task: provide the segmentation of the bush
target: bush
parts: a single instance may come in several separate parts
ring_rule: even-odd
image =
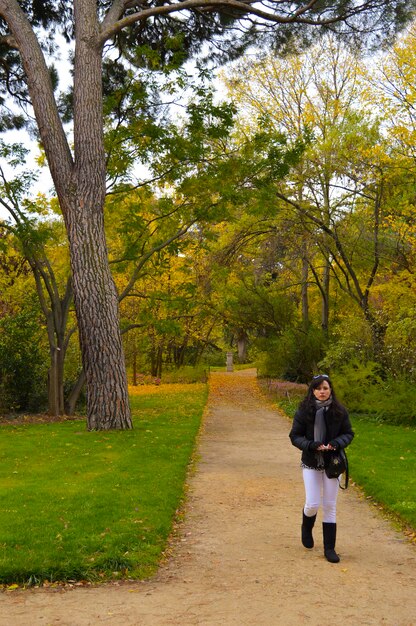
[[[353,318],[351,316],[338,322],[332,333],[329,345],[326,350],[325,356],[319,364],[321,371],[335,371],[344,366],[344,364],[355,360],[356,355],[360,355],[361,362],[366,362],[371,360],[373,351],[372,341],[370,329],[368,324],[363,318],[358,316]]]
[[[202,362],[205,366],[210,367],[220,367],[225,366],[226,362],[226,352],[222,350],[215,348],[209,347],[203,352]]]
[[[394,375],[415,381],[416,379],[416,321],[413,314],[413,316],[389,322],[386,333],[384,359],[387,367]]]
[[[259,378],[282,378],[282,372],[283,368],[281,360],[281,355],[279,349],[279,342],[275,339],[271,339],[267,341],[259,341],[259,351],[257,356],[256,365]]]
[[[288,329],[279,337],[273,340],[267,340],[267,347],[260,355],[257,362],[258,373],[260,377],[280,378],[295,382],[309,382],[317,368],[317,364],[323,356],[324,343],[325,339],[321,330],[311,327],[308,332],[298,329]]]
[[[368,412],[369,397],[372,389],[382,383],[381,372],[380,366],[377,363],[370,361],[363,363],[355,359],[331,373],[331,380],[333,381],[336,393],[340,400],[348,406],[349,410],[355,412]]]
[[[0,412],[4,413],[9,412],[23,411],[36,412],[44,409],[47,403],[47,381],[48,361],[42,345],[42,331],[37,318],[31,310],[24,310],[12,316],[8,316],[0,320]]]
[[[341,401],[345,404],[350,412],[367,415],[369,419],[396,424],[414,425],[416,421],[416,385],[402,378],[394,378],[390,376],[385,380],[381,374],[381,366],[373,362],[361,363],[355,359],[331,375],[337,395]]]

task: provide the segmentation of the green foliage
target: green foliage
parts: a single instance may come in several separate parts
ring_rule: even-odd
[[[225,352],[217,347],[212,346],[208,346],[204,352],[201,360],[204,367],[211,368],[221,368],[225,366],[226,362],[226,356]]]
[[[34,582],[76,580],[102,581],[121,577],[146,578],[154,572],[161,558],[184,492],[184,483],[207,396],[206,385],[176,385],[167,392],[158,387],[156,393],[150,393],[141,387],[131,400],[135,430],[105,433],[88,432],[80,421],[65,421],[60,423],[1,425],[2,446],[0,456],[0,501],[5,504],[0,508],[0,583],[30,584]]]
[[[331,335],[324,358],[320,361],[319,366],[321,370],[326,371],[336,370],[349,361],[354,359],[358,353],[362,361],[370,359],[372,350],[371,341],[371,335],[369,326],[360,314],[354,315],[350,314],[336,324],[332,330]]]
[[[415,383],[416,379],[416,320],[414,315],[413,308],[411,308],[407,315],[403,315],[398,319],[390,321],[387,328],[386,337],[386,343],[384,357],[386,366],[393,377],[399,377],[406,379]],[[409,307],[413,307],[413,303],[407,301]]]
[[[39,325],[36,313],[33,309],[25,309],[15,314],[11,314],[0,320],[0,411],[4,413],[18,411],[38,411],[44,409],[47,401],[47,372],[48,366],[46,353],[43,343],[42,329]]]
[[[331,378],[338,396],[348,407],[352,412],[368,412],[368,398],[372,387],[377,387],[382,383],[381,370],[379,364],[375,362],[369,361],[363,363],[359,359],[355,359],[348,362],[342,367],[330,372]]]
[[[278,378],[283,377],[282,372],[284,366],[283,351],[281,350],[282,344],[279,338],[272,338],[268,340],[258,340],[259,352],[257,356],[256,365],[259,377],[267,377]]]
[[[388,376],[384,376],[379,364],[372,362],[362,363],[356,359],[331,374],[337,394],[346,405],[350,411],[357,413],[364,414],[373,421],[412,425],[416,424],[416,385],[403,378]]]
[[[263,353],[259,356],[257,364],[259,376],[276,377],[291,381],[308,382],[317,368],[317,364],[322,357],[325,339],[322,332],[311,326],[308,331],[290,328],[283,332],[280,337],[263,342]]]
[[[287,298],[273,287],[256,283],[255,276],[250,276],[246,268],[242,268],[238,283],[230,282],[222,293],[221,306],[223,313],[228,325],[235,328],[241,327],[255,335],[267,335],[267,337],[281,333],[291,324],[294,313],[294,307],[289,303]],[[216,289],[221,289],[219,284]]]

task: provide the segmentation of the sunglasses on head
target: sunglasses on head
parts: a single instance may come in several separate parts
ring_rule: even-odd
[[[313,376],[313,379],[324,378],[329,379],[329,376],[326,374],[321,374]]]

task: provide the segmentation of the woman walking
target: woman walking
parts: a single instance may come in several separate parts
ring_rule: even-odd
[[[332,451],[347,447],[351,442],[354,436],[347,410],[336,398],[332,384],[327,374],[319,374],[312,379],[305,398],[298,407],[289,436],[293,445],[302,450],[301,463],[305,488],[305,502],[302,518],[302,542],[305,547],[311,549],[314,545],[312,530],[314,526],[322,495],[324,555],[330,563],[337,563],[340,559],[335,550],[336,538],[336,507],[339,484],[338,478],[328,478],[325,472]]]

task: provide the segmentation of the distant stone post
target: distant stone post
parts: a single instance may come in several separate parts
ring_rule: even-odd
[[[226,371],[229,372],[233,372],[233,352],[227,352],[226,355]]]

